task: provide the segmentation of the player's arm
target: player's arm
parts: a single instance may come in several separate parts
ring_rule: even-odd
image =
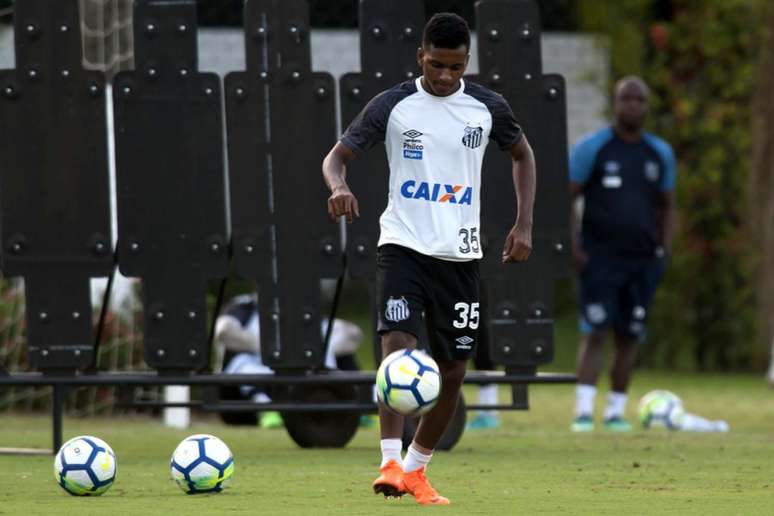
[[[662,156],[665,166],[661,181],[661,192],[658,200],[659,204],[659,221],[659,228],[660,245],[663,251],[664,255],[669,256],[672,252],[672,242],[675,230],[676,220],[675,195],[674,191],[676,183],[677,166],[674,154],[670,146],[664,145],[662,149]]]
[[[244,328],[238,319],[230,315],[221,315],[216,319],[215,334],[215,340],[227,350],[237,352],[258,353],[260,349],[258,337],[255,333]]]
[[[346,183],[346,165],[357,157],[351,149],[339,141],[328,154],[322,163],[322,171],[325,182],[331,192],[328,202],[328,213],[332,220],[336,220],[339,216],[346,216],[348,222],[352,222],[354,217],[360,217],[358,202]]]
[[[666,256],[670,256],[672,252],[672,244],[675,228],[675,195],[673,191],[662,191],[659,200],[659,219],[660,229],[659,233],[661,238],[660,244]]]
[[[533,150],[529,144],[526,137],[522,136],[519,141],[510,147],[510,154],[512,162],[512,174],[518,205],[517,219],[506,240],[502,255],[502,263],[522,262],[527,260],[532,250],[532,237],[533,213],[536,184],[536,168]]]
[[[571,247],[573,262],[578,271],[582,270],[588,261],[588,257],[583,249],[581,241],[581,210],[578,204],[579,199],[583,196],[583,184],[571,180],[569,184],[570,196],[570,202],[569,211],[570,215],[569,219],[571,239]]]
[[[581,219],[583,211],[579,202],[584,195],[585,186],[592,176],[601,140],[596,136],[588,136],[575,145],[570,152],[569,161],[570,218],[571,248],[573,264],[579,273],[584,269],[588,261],[588,256],[583,248],[582,235],[582,224]]]

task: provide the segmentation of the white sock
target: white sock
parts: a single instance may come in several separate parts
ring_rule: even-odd
[[[604,418],[607,419],[618,417],[623,417],[627,400],[627,394],[619,392],[612,391],[608,394],[607,407],[605,411]]]
[[[404,472],[408,473],[427,466],[432,457],[432,454],[424,454],[417,450],[412,442],[408,449],[403,466]]]
[[[401,456],[402,446],[402,440],[398,438],[392,439],[382,439],[380,442],[382,457],[382,461],[380,467],[382,467],[390,460],[395,460],[398,464],[402,466],[402,460]]]
[[[583,416],[592,416],[594,409],[594,400],[597,390],[596,386],[585,384],[576,384],[576,402],[575,413],[576,417]]]
[[[482,385],[479,390],[479,403],[482,405],[498,405],[498,384],[488,384],[486,385]],[[496,410],[481,410],[480,413],[489,416],[495,417],[498,415]]]

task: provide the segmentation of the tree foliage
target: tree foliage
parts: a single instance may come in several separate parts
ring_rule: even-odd
[[[755,67],[762,26],[760,19],[765,0],[623,0],[616,2],[580,2],[578,16],[582,28],[603,34],[609,43],[613,78],[634,73],[643,77],[653,89],[650,129],[672,143],[678,160],[678,229],[671,266],[651,313],[649,352],[643,354],[651,364],[681,365],[689,362],[700,368],[763,369],[767,350],[755,332],[755,294],[752,281],[756,247],[747,235],[745,200],[751,142],[751,100],[756,84]]]

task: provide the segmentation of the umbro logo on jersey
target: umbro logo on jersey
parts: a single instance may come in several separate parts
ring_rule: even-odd
[[[401,186],[400,192],[404,198],[417,199],[433,202],[466,205],[472,205],[473,187],[466,187],[462,185],[434,184],[423,182],[418,183],[414,180],[407,180]]]
[[[607,175],[608,174],[618,174],[620,170],[620,165],[618,162],[614,161],[608,161],[604,163],[603,167]]]
[[[423,134],[422,132],[412,129],[402,133],[406,138],[403,143],[403,155],[405,159],[422,160],[424,147],[420,138]]]
[[[464,135],[462,139],[463,145],[470,148],[476,148],[481,146],[483,138],[483,128],[479,126],[480,127],[471,127],[467,126],[464,130]]]

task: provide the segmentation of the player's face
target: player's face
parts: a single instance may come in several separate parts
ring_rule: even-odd
[[[417,57],[419,66],[421,67],[424,78],[423,84],[429,93],[441,97],[451,95],[459,88],[461,78],[464,74],[469,58],[467,46],[462,45],[456,49],[438,48],[431,45],[423,46],[418,49]]]
[[[638,131],[643,127],[649,108],[647,91],[639,84],[635,82],[629,82],[620,86],[616,93],[614,104],[614,116],[619,125],[628,130],[633,131]]]

